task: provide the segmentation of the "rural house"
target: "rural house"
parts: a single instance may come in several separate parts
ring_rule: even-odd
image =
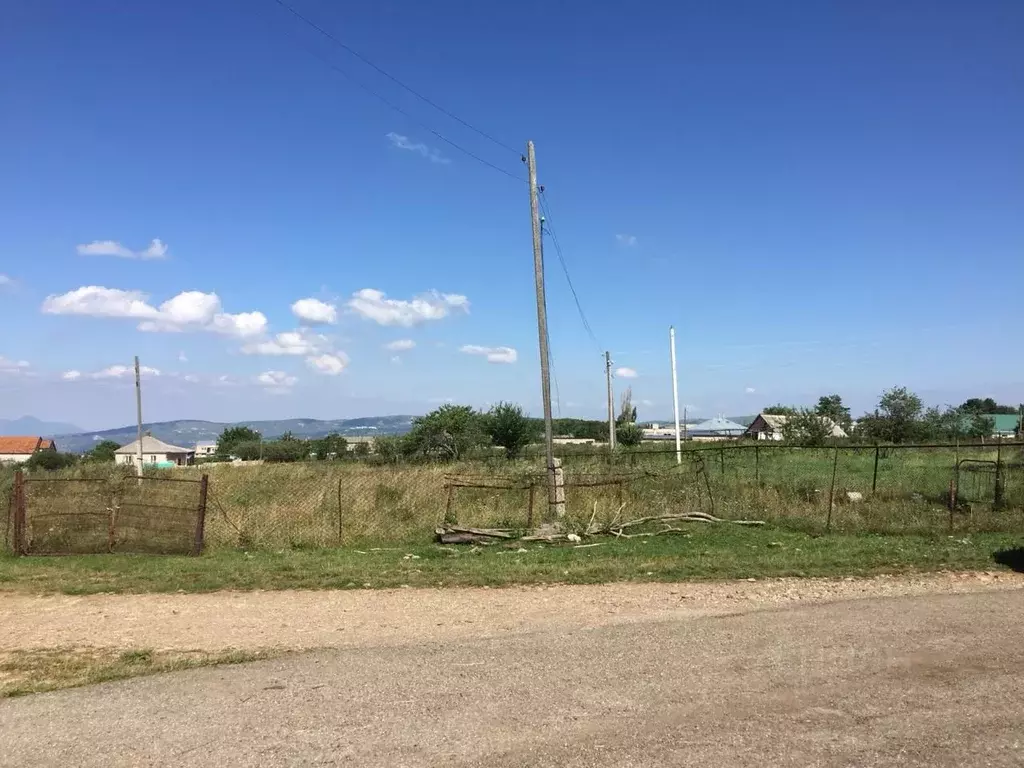
[[[37,436],[6,436],[0,438],[0,463],[21,463],[26,461],[35,453],[41,451],[57,452],[57,447],[53,440]]]
[[[215,441],[200,441],[195,444],[194,453],[197,458],[208,458],[216,455],[217,447],[218,443]]]
[[[190,465],[194,462],[195,451],[189,448],[175,446],[164,442],[147,434],[142,437],[142,459],[144,465],[154,465],[158,467],[183,466]],[[136,465],[139,441],[137,440],[120,448],[115,451],[115,462],[120,465]]]
[[[1016,414],[983,414],[982,418],[991,419],[993,426],[993,432],[992,437],[1001,438],[1013,438],[1018,435],[1020,426],[1020,417]]]
[[[789,417],[785,415],[759,413],[744,433],[746,437],[750,437],[760,440],[781,441],[784,437],[784,427]],[[829,438],[847,438],[847,434],[842,427],[828,419],[823,419],[830,425],[831,431]]]

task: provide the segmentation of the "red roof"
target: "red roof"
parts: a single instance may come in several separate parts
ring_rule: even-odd
[[[0,437],[0,454],[31,454],[42,447],[43,439],[37,436],[7,436],[5,437]]]

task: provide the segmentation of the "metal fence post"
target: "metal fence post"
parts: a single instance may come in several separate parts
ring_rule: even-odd
[[[874,463],[872,485],[872,494],[876,493],[878,471],[880,452],[880,448],[876,443],[874,457]]]
[[[338,481],[338,546],[340,547],[342,542],[341,529],[342,520],[341,509],[341,479],[339,476]]]
[[[15,473],[13,490],[14,498],[13,543],[13,550],[15,555],[21,556],[26,554],[25,530],[26,524],[26,504],[23,472],[19,470]]]
[[[1001,450],[1001,441],[997,443],[996,470],[995,477],[993,509],[998,510],[1002,508],[1004,504],[1004,479],[1002,473]]]
[[[725,472],[725,448],[721,446],[719,450],[720,458],[720,463],[721,473],[724,478]]]
[[[834,496],[838,462],[839,449],[837,446],[834,450],[834,457],[832,478],[831,482],[829,500],[829,505],[826,526],[826,531],[830,533],[834,501]]]
[[[196,556],[202,554],[204,543],[205,520],[206,514],[208,491],[208,474],[203,474],[200,481],[199,498],[197,509],[196,526],[193,547],[191,555]]]
[[[759,459],[759,445],[755,444],[755,485],[760,486]]]

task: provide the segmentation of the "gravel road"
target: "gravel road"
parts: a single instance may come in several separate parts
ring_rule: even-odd
[[[1024,587],[1024,575],[1007,572],[836,579],[780,579],[711,583],[655,583],[489,589],[220,592],[205,594],[102,595],[82,596],[30,596],[0,592],[0,650],[65,647],[151,648],[156,650],[293,649],[338,648],[504,636],[508,632],[543,631],[726,614],[761,608],[861,598],[987,592]]]
[[[439,766],[566,767],[699,766],[911,766],[957,768],[1024,765],[1024,591],[1018,578],[930,577],[918,580],[558,588],[537,590],[308,594],[303,608],[325,612],[370,611],[351,646],[237,666],[196,670],[0,701],[1,766]],[[255,623],[268,629],[260,644],[280,633],[317,643],[340,631],[346,613],[306,634],[293,626],[303,607],[287,607],[293,595],[209,596],[198,599],[208,617],[217,601],[229,607],[220,640],[242,636],[225,629],[243,613],[234,602],[252,611],[273,603],[284,615],[264,615]],[[128,606],[134,598],[53,599],[44,604],[92,618],[104,640],[161,636],[159,627],[117,635],[92,607]],[[165,597],[140,602],[174,617],[194,598]],[[497,629],[487,624],[504,609],[515,613]],[[375,640],[369,635],[376,626],[390,628]],[[454,623],[459,616],[475,623],[467,629]],[[794,597],[805,589],[810,601]]]

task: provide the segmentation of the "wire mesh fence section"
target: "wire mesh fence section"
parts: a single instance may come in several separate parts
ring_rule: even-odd
[[[13,520],[11,549],[18,554],[60,555],[101,553],[196,554],[202,552],[206,479],[175,480],[161,477],[128,478],[92,478],[24,477],[20,472],[16,475],[12,495]]]

